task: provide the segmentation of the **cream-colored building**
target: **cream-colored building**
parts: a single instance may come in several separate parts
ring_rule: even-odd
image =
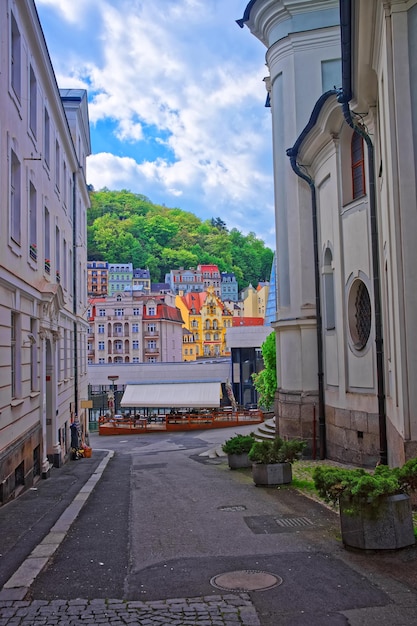
[[[69,456],[69,425],[76,415],[85,428],[82,400],[87,398],[87,323],[82,319],[87,307],[86,248],[86,210],[89,204],[85,175],[86,157],[91,152],[86,92],[82,90],[58,91],[54,74],[33,0],[5,0],[0,3],[0,181],[0,466],[0,502],[4,502],[42,475],[46,477],[52,464],[58,466]]]
[[[317,420],[318,442],[321,456],[371,466],[379,462],[399,465],[417,453],[417,271],[417,199],[417,0],[348,0],[251,0],[239,25],[248,27],[265,45],[269,76],[265,79],[272,114],[273,130],[277,247],[278,309],[275,322],[278,362],[277,422],[281,434],[298,434],[312,441],[314,416]]]
[[[262,282],[258,284],[257,288],[254,288],[251,283],[247,288],[242,291],[243,317],[260,317],[265,318],[266,305],[268,300],[269,290],[269,283]]]

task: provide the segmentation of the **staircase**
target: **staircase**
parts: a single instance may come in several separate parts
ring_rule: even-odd
[[[254,433],[255,438],[257,441],[270,440],[274,439],[276,435],[276,431],[275,416],[274,418],[267,420],[258,426],[258,429]]]

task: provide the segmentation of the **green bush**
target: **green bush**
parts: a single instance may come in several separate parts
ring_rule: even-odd
[[[280,437],[276,437],[272,440],[267,440],[256,442],[253,445],[249,453],[249,459],[255,463],[266,464],[271,464],[287,462],[292,462],[299,457],[306,446],[306,442],[294,439],[290,440],[284,440]]]
[[[240,454],[249,453],[255,441],[253,434],[244,435],[238,434],[224,442],[222,446],[222,450],[227,454]]]
[[[377,466],[373,473],[360,469],[349,469],[319,466],[315,468],[313,475],[315,486],[318,493],[325,501],[336,505],[342,497],[348,504],[348,509],[353,513],[366,509],[370,515],[379,507],[381,497],[404,493],[417,489],[417,459],[412,459],[401,468],[393,468],[383,465]]]

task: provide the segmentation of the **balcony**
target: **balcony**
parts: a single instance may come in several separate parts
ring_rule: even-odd
[[[145,354],[159,354],[160,351],[159,348],[153,348],[145,347]]]
[[[147,337],[151,338],[158,338],[159,336],[159,331],[151,331],[145,330],[144,333],[144,337],[147,338]]]

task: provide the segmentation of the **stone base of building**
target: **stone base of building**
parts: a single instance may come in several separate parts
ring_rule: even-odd
[[[327,453],[327,458],[343,463],[352,464],[364,467],[375,467],[380,459],[379,418],[377,414],[354,410],[338,408],[326,405],[325,410]]]
[[[5,503],[17,496],[20,492],[29,488],[41,477],[42,467],[42,433],[40,425],[38,425],[25,434],[0,454],[0,505]]]
[[[280,389],[277,392],[275,402],[275,410],[277,434],[285,439],[290,438],[300,438],[307,442],[307,446],[302,456],[309,458],[319,458],[319,426],[318,403],[318,394],[314,392],[309,393],[291,392]]]

